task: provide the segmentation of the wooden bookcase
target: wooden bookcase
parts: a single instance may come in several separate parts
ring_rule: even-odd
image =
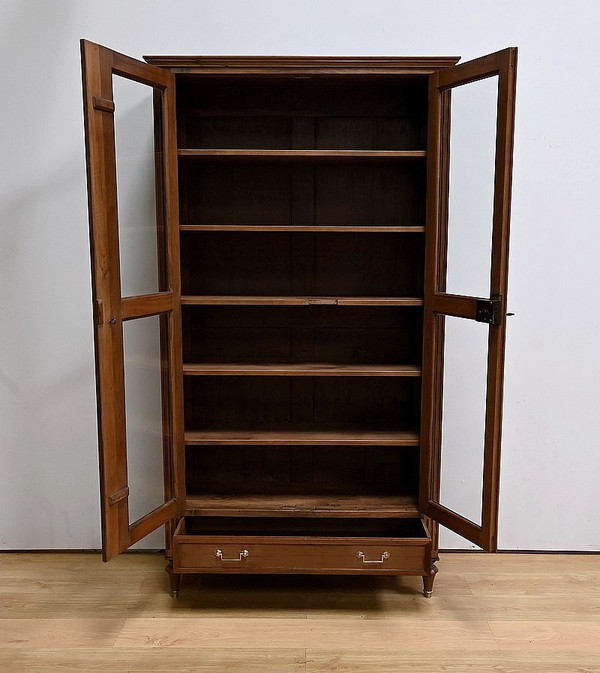
[[[457,65],[458,58],[146,57],[146,64],[82,40],[98,395],[104,560],[108,560],[164,524],[172,593],[185,573],[363,573],[423,575],[425,595],[430,595],[436,570],[438,521],[488,551],[496,547],[497,510],[516,48]],[[491,223],[490,288],[486,296],[447,293],[451,91],[487,78],[496,78],[498,96]],[[447,315],[477,322],[487,341],[481,518],[469,517],[444,504],[441,492],[445,322]],[[125,261],[121,250],[113,82],[119,77],[150,88],[153,99],[156,269],[155,287],[131,295],[122,288]],[[128,412],[134,393],[127,386],[129,360],[136,355],[127,327],[154,316],[159,336],[160,418],[147,418],[143,430],[159,423],[163,488],[156,506],[132,516],[132,479],[142,480],[151,452],[134,462],[128,452]]]

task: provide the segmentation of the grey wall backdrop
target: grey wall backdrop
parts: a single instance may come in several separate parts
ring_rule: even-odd
[[[514,172],[510,291],[510,309],[515,312],[508,331],[499,546],[506,549],[600,550],[598,487],[600,480],[600,434],[598,408],[600,380],[600,317],[595,305],[598,288],[597,260],[600,244],[598,175],[600,102],[597,68],[600,55],[599,10],[592,0],[570,3],[536,0],[416,2],[401,0],[279,2],[230,0],[150,2],[105,0],[100,2],[1,0],[0,11],[1,124],[0,239],[0,462],[0,549],[60,548],[98,548],[100,540],[93,349],[79,41],[82,36],[138,58],[147,53],[359,55],[461,55],[465,60],[512,45],[520,46]],[[441,540],[446,547],[465,543],[446,533]],[[163,536],[154,534],[144,545],[160,547]]]

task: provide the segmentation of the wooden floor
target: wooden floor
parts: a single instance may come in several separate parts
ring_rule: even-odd
[[[129,554],[104,565],[95,554],[0,554],[0,671],[14,672],[100,671],[104,673],[157,672],[390,673],[534,672],[539,673],[600,672],[600,556],[443,554],[432,599],[422,598],[420,578],[390,578],[285,576],[184,578],[180,599],[174,600],[168,595],[164,559],[156,554]]]

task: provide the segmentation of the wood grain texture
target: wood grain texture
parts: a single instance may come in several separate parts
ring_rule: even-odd
[[[181,305],[301,305],[305,306],[316,305],[361,306],[423,306],[423,299],[419,297],[325,297],[297,296],[238,296],[214,295],[210,296],[190,295],[185,295],[181,297]]]
[[[319,540],[294,538],[276,539],[254,538],[250,536],[239,538],[216,537],[199,540],[197,536],[181,535],[174,538],[174,570],[178,573],[289,573],[291,567],[296,574],[364,574],[423,575],[429,563],[426,548],[429,544],[429,539],[395,540],[372,539],[367,541],[358,539],[353,542],[330,539]],[[356,555],[361,552],[368,564]]]
[[[350,306],[323,305],[293,306],[186,306],[183,311],[188,341],[184,350],[184,359],[188,362],[285,363],[317,362],[377,364],[398,362],[418,364],[421,358],[420,307]]]
[[[436,70],[456,64],[460,57],[378,57],[368,56],[364,57],[346,56],[325,57],[305,56],[260,56],[162,55],[146,55],[143,60],[159,67],[168,68],[173,72],[215,75],[219,76],[236,74],[253,75],[332,75],[383,75],[428,74]]]
[[[360,365],[321,363],[289,364],[223,364],[184,363],[183,368],[183,375],[209,376],[339,376],[368,377],[372,376],[401,377],[419,377],[421,373],[420,367],[413,365]]]
[[[346,517],[418,517],[418,511],[415,497],[407,495],[389,495],[367,494],[337,495],[285,494],[227,495],[215,495],[187,494],[186,514],[198,516],[257,516],[308,517],[315,516]]]
[[[403,226],[424,224],[425,174],[426,161],[422,159],[385,161],[305,159],[301,160],[255,161],[237,159],[209,161],[194,157],[179,160],[182,204],[182,224],[265,225],[278,225]]]
[[[392,671],[396,673],[523,673],[598,673],[600,669],[600,656],[586,652],[571,652],[567,655],[557,656],[554,652],[550,655],[546,652],[539,654],[499,651],[475,651],[467,650],[459,654],[451,651],[442,651],[426,655],[421,652],[401,650],[395,651],[374,652],[337,650],[339,651],[319,651],[312,653],[306,667],[306,673],[379,673],[383,670]]]
[[[122,331],[118,323],[121,300],[118,248],[118,238],[114,128],[114,116],[94,107],[94,97],[112,101],[112,53],[90,42],[82,41],[81,46],[89,220],[94,318],[94,333],[101,501],[102,544],[106,560],[112,557],[128,546],[128,522],[127,501],[121,501],[112,507],[107,497],[127,486],[125,451],[125,408],[123,374],[123,346]]]
[[[93,617],[93,607],[90,615],[84,618],[69,618],[47,619],[42,622],[38,618],[6,619],[0,619],[0,648],[13,647],[23,648],[52,647],[110,647],[115,643],[116,639],[124,624],[124,617],[116,618],[103,618]]]
[[[600,673],[600,646],[597,591],[583,590],[600,586],[599,555],[442,553],[435,592],[428,602],[420,596],[421,582],[419,577],[275,576],[186,576],[183,596],[175,601],[168,594],[161,554],[128,554],[102,565],[98,554],[56,553],[0,553],[0,666],[2,670],[32,673],[53,673],[58,670],[126,673],[206,672],[327,673],[465,673]],[[578,582],[582,589],[574,597],[573,589]]]
[[[600,646],[600,621],[574,621],[564,622],[560,620],[549,622],[527,621],[493,622],[489,626],[501,649],[512,650],[518,649],[531,650],[544,650],[550,646],[554,650],[575,650],[579,652],[587,652],[598,653]]]
[[[420,647],[423,639],[423,627],[414,621],[409,622],[338,620],[333,623],[327,620],[297,620],[293,619],[267,620],[259,617],[251,621],[233,618],[226,624],[220,624],[211,619],[192,617],[183,623],[159,618],[153,620],[133,618],[127,620],[114,647],[156,646],[195,646],[200,649],[219,647],[243,647],[248,649],[263,648],[274,642],[281,647],[289,648],[294,643],[306,648],[325,649],[340,649],[351,643],[358,649],[411,649]],[[486,621],[463,622],[447,619],[436,622],[436,637],[430,639],[429,648],[440,650],[462,650],[468,642],[470,651],[495,649],[495,642]]]
[[[350,233],[423,233],[426,228],[422,225],[334,225],[321,224],[313,225],[261,224],[184,224],[180,225],[180,231],[194,231],[198,232],[217,231],[227,232],[232,231],[264,231],[317,232]]]
[[[389,431],[350,428],[346,429],[296,430],[266,431],[252,430],[210,430],[194,431],[190,430],[185,433],[185,445],[254,445],[261,446],[276,445],[299,446],[303,445],[312,446],[342,445],[349,446],[377,445],[382,446],[418,446],[419,438],[417,433],[406,430]]]
[[[341,161],[346,160],[376,161],[389,160],[422,159],[426,157],[426,152],[422,150],[354,150],[294,149],[288,150],[268,149],[177,149],[178,157],[194,157],[205,160],[225,160],[229,159],[238,160],[246,159],[251,160],[327,160]]]
[[[272,648],[248,650],[237,648],[203,650],[200,658],[196,647],[178,648],[176,653],[170,648],[83,648],[57,648],[52,649],[12,650],[0,650],[0,667],[6,671],[41,673],[55,673],[59,671],[85,671],[91,673],[143,673],[232,673],[236,671],[251,673],[306,673],[305,649],[301,648],[290,650],[283,648],[274,652]]]
[[[159,314],[160,313],[168,312],[172,309],[173,303],[173,297],[171,292],[166,292],[147,295],[124,297],[121,302],[121,316],[123,320],[132,319]]]

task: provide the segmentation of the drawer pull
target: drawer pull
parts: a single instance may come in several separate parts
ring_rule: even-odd
[[[221,560],[219,561],[226,562],[240,562],[244,559],[249,556],[249,552],[245,549],[239,552],[239,558],[224,558],[223,553],[221,549],[217,549],[215,552],[215,556]]]
[[[391,554],[387,551],[385,551],[381,554],[381,558],[378,560],[366,560],[365,555],[363,551],[357,551],[356,556],[361,559],[363,564],[383,564],[385,560],[389,558]]]

